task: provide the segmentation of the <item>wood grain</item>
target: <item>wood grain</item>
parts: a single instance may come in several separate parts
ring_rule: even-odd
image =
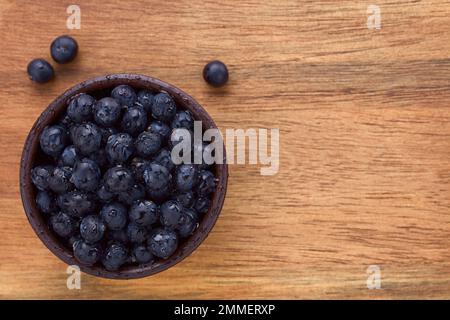
[[[2,147],[0,173],[0,298],[296,298],[450,298],[450,57],[450,3],[446,1],[377,1],[382,15],[382,30],[367,30],[367,1],[255,1],[176,1],[163,5],[161,1],[76,1],[82,12],[81,30],[66,30],[66,3],[55,1],[0,1],[0,139]],[[174,268],[150,278],[130,281],[112,281],[82,275],[82,290],[67,290],[66,285],[66,267],[42,245],[27,222],[20,200],[18,182],[19,160],[24,140],[35,119],[54,97],[72,85],[90,77],[113,72],[133,72],[151,75],[180,87],[199,101],[213,117],[220,128],[280,128],[280,170],[276,176],[260,176],[258,165],[231,165],[228,193],[222,213],[210,236],[193,255]],[[25,71],[28,61],[36,56],[50,59],[48,47],[54,37],[66,33],[75,36],[80,46],[80,54],[74,63],[56,67],[57,78],[48,85],[35,85],[28,80]],[[207,61],[216,58],[228,63],[231,82],[222,90],[211,89],[201,79],[201,69]],[[366,268],[374,264],[381,266],[382,290],[368,290]]]

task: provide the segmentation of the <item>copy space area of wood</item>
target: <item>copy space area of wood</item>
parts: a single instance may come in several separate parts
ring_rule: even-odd
[[[75,1],[81,7],[81,30],[66,29],[66,1],[0,1],[0,272],[0,298],[149,298],[450,298],[450,4],[445,1],[376,1],[381,10],[381,30],[369,30],[366,26],[368,1],[245,0],[241,1]],[[67,290],[66,265],[50,253],[33,232],[23,211],[18,184],[19,164],[23,143],[33,123],[45,107],[64,90],[88,78],[115,72],[141,73],[159,78],[177,86],[193,96],[212,116],[220,128],[280,128],[280,167],[277,176],[261,176],[258,165],[230,165],[229,187],[224,207],[217,223],[207,240],[188,258],[172,269],[148,278],[126,281],[100,279],[82,274],[80,290]],[[42,57],[50,60],[49,45],[56,36],[67,33],[75,37],[81,49],[74,63],[56,66],[56,79],[50,83],[38,86],[27,79],[26,67],[31,58]],[[204,64],[211,59],[222,59],[230,69],[230,83],[223,89],[212,89],[205,84],[201,74]],[[381,267],[381,290],[367,289],[367,269],[371,264]]]

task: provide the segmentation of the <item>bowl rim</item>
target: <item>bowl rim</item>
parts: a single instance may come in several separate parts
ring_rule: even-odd
[[[118,73],[88,79],[71,87],[53,100],[40,115],[33,125],[27,136],[23,149],[20,164],[20,191],[25,214],[35,233],[49,250],[62,261],[69,265],[77,265],[81,271],[94,276],[112,279],[133,279],[145,277],[159,273],[172,267],[186,258],[206,239],[216,222],[223,206],[227,189],[228,175],[228,166],[226,160],[226,151],[223,147],[223,163],[215,165],[217,185],[211,201],[211,206],[193,235],[186,239],[173,255],[166,260],[160,260],[155,263],[136,266],[130,266],[117,271],[109,271],[98,265],[88,266],[78,263],[71,252],[64,246],[47,226],[44,218],[37,208],[35,201],[36,190],[31,180],[31,170],[34,166],[39,148],[39,136],[46,125],[53,123],[66,108],[67,102],[74,96],[80,93],[89,93],[113,87],[120,84],[128,84],[135,88],[157,91],[165,91],[173,97],[177,104],[192,112],[196,120],[202,120],[203,129],[218,127],[203,107],[194,99],[183,91],[172,85],[156,78],[140,74]]]

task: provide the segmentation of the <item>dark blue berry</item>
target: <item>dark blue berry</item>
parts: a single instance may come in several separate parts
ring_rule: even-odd
[[[80,227],[80,235],[86,242],[91,243],[95,243],[99,241],[103,238],[106,228],[106,227],[102,220],[98,216],[94,215],[90,215],[85,217],[81,220]]]
[[[143,199],[146,196],[145,189],[141,184],[135,184],[125,191],[118,193],[117,196],[118,200],[123,203],[129,206],[131,205],[137,200]]]
[[[193,189],[197,183],[198,179],[198,171],[195,165],[189,164],[184,164],[177,167],[175,173],[175,185],[178,190],[184,192],[184,191],[188,191]]]
[[[49,221],[50,223],[51,228],[53,229],[55,233],[64,238],[68,238],[69,237],[75,233],[77,228],[77,224],[75,220],[65,213],[59,212],[58,214],[51,216]]]
[[[117,194],[126,191],[133,186],[134,183],[133,176],[130,170],[122,166],[116,166],[111,168],[105,173],[103,182],[106,188],[111,192]]]
[[[126,232],[126,228],[124,228],[120,230],[108,230],[106,236],[108,240],[109,238],[110,243],[119,242],[123,244],[128,244],[129,242],[128,237]]]
[[[135,150],[134,145],[133,138],[129,134],[125,133],[120,133],[111,135],[108,139],[105,149],[108,160],[112,163],[122,163],[127,161],[133,154]]]
[[[103,265],[107,270],[114,271],[118,270],[127,260],[128,258],[128,251],[124,245],[120,243],[112,243],[106,248],[104,258],[103,256],[102,263]]]
[[[38,83],[44,83],[50,81],[54,76],[54,70],[53,68],[46,60],[42,59],[34,59],[28,64],[27,68],[27,72],[31,80],[32,80]]]
[[[59,156],[64,149],[68,141],[67,133],[65,127],[58,125],[49,126],[45,127],[40,137],[40,145],[43,152],[51,156],[55,157]]]
[[[142,157],[147,158],[153,155],[157,152],[159,151],[161,144],[161,136],[158,134],[144,131],[138,136],[135,142],[135,146],[137,154]]]
[[[141,183],[144,181],[143,176],[145,168],[150,164],[150,161],[137,157],[136,157],[131,160],[131,162],[130,166],[133,173],[134,177],[137,182]]]
[[[156,189],[151,189],[147,187],[146,190],[147,196],[152,200],[158,203],[160,203],[168,199],[172,196],[172,191],[171,185],[167,185],[167,186],[162,188]]]
[[[152,232],[148,241],[148,245],[150,250],[152,254],[160,258],[165,259],[169,258],[176,250],[178,246],[178,237],[175,231],[159,228]]]
[[[107,203],[113,200],[115,195],[111,192],[103,185],[101,185],[97,191],[97,197],[101,202],[106,203]]]
[[[169,150],[164,148],[154,157],[153,162],[160,165],[164,167],[170,172],[172,172],[175,167],[175,165],[172,160],[171,153]]]
[[[79,125],[75,127],[72,138],[73,139],[73,143],[79,152],[84,155],[88,155],[96,151],[98,151],[101,145],[101,138],[102,140],[101,132],[97,126],[92,123],[88,122]]]
[[[147,114],[145,110],[141,107],[131,107],[126,110],[123,116],[121,123],[121,127],[122,131],[130,134],[134,136],[140,133],[146,128],[147,124]]]
[[[52,173],[55,167],[51,166],[47,165],[48,166],[38,166],[32,169],[31,174],[31,178],[33,183],[36,187],[37,189],[42,190],[47,190],[48,188],[48,180]]]
[[[167,188],[171,182],[172,177],[169,171],[163,166],[155,163],[150,163],[152,164],[148,165],[144,171],[144,180],[148,189],[155,190],[161,190]]]
[[[51,174],[51,175],[48,179],[48,185],[49,189],[56,193],[64,193],[69,191],[73,189],[73,186],[71,182],[72,171],[72,167],[55,167]]]
[[[71,142],[72,140],[72,143],[75,139],[75,133],[78,126],[78,124],[73,124],[69,127],[68,128],[68,135]]]
[[[70,248],[71,246],[73,250],[73,246],[77,241],[81,241],[83,240],[79,234],[80,233],[75,233],[75,234],[68,238],[67,243]]]
[[[109,127],[105,128],[106,127],[101,127],[99,128],[102,136],[102,144],[106,144],[108,139],[110,136],[118,133],[118,131],[117,129],[113,127]]]
[[[126,85],[119,85],[113,89],[111,93],[111,97],[115,99],[123,106],[128,106],[130,107],[134,105],[136,101],[137,97],[135,91],[130,86]]]
[[[81,217],[89,213],[95,212],[96,204],[92,196],[83,192],[76,190],[74,190],[67,193],[62,194],[57,197],[57,202],[60,209],[64,212],[72,216]]]
[[[194,120],[192,114],[188,111],[184,110],[176,113],[171,123],[171,127],[174,128],[184,128],[189,130],[193,130],[194,128]]]
[[[189,208],[193,206],[195,201],[195,196],[192,190],[184,192],[180,193],[179,193],[175,195],[174,200],[176,200],[185,208]]]
[[[82,264],[90,266],[93,265],[100,260],[101,256],[101,247],[97,244],[91,244],[86,242],[82,240],[78,240],[73,243],[73,250],[75,258]]]
[[[129,217],[130,221],[135,223],[140,226],[149,227],[153,224],[158,221],[159,217],[159,207],[153,202],[149,200],[139,200],[134,202],[129,211]]]
[[[177,229],[178,235],[182,238],[188,237],[189,236],[194,232],[197,227],[198,222],[199,218],[197,213],[194,210],[190,209],[184,209],[183,213],[184,217],[183,222],[179,225]]]
[[[101,172],[99,167],[96,162],[90,159],[85,158],[77,162],[76,163],[73,170],[71,181],[78,189],[85,191],[92,192],[98,189],[101,177]]]
[[[162,139],[162,142],[168,140],[172,131],[170,127],[166,124],[160,121],[152,121],[147,129],[148,132],[156,133],[160,135]]]
[[[146,240],[148,236],[148,232],[146,228],[140,226],[133,222],[132,222],[128,224],[127,229],[127,235],[130,242],[135,243],[142,243]]]
[[[219,87],[225,85],[227,82],[229,77],[228,70],[226,66],[223,62],[216,60],[210,62],[206,64],[203,70],[203,77],[206,82],[211,85],[215,87]]]
[[[93,108],[95,103],[95,99],[91,96],[87,94],[83,93],[78,95],[71,99],[68,105],[67,113],[71,120],[76,123],[80,123],[91,120],[93,116]]]
[[[68,116],[67,112],[64,112],[59,119],[59,124],[67,128],[68,128],[74,124],[74,123],[70,117]]]
[[[36,196],[36,204],[39,210],[44,213],[47,214],[54,212],[57,208],[56,204],[55,199],[49,192],[45,191],[39,191]]]
[[[119,121],[121,114],[121,107],[118,101],[110,97],[105,97],[96,102],[94,106],[94,118],[96,123],[102,126],[106,127],[115,125]]]
[[[207,213],[210,207],[211,203],[210,199],[206,197],[199,197],[196,201],[194,205],[194,208],[198,213],[203,214]]]
[[[78,45],[76,41],[71,37],[67,35],[63,35],[56,38],[51,44],[50,49],[52,58],[58,63],[64,64],[72,61],[76,57],[78,50]]]
[[[92,153],[88,156],[88,158],[95,162],[99,167],[103,167],[108,164],[108,161],[105,150],[104,149],[100,149]]]
[[[149,113],[151,112],[151,107],[153,103],[154,95],[151,91],[143,89],[144,90],[139,91],[137,95],[137,100],[140,105]]]
[[[127,220],[127,211],[126,207],[121,204],[117,202],[113,202],[103,206],[100,212],[100,214],[107,227],[111,230],[119,230],[125,227]]]
[[[201,196],[207,196],[214,192],[216,187],[216,179],[214,175],[211,171],[206,170],[202,170],[199,174],[198,176],[197,193]]]
[[[156,119],[165,122],[170,122],[176,113],[176,106],[175,102],[169,94],[162,92],[154,96],[152,107],[152,116]]]
[[[153,255],[148,247],[144,245],[140,244],[133,247],[132,253],[132,257],[134,261],[141,264],[148,263],[152,262],[154,259]]]
[[[68,166],[73,167],[78,160],[80,159],[77,153],[76,149],[74,145],[70,145],[64,149],[60,157],[60,164],[63,166]]]
[[[161,205],[160,212],[160,221],[162,226],[172,229],[176,228],[184,222],[183,208],[181,204],[175,200],[169,200]]]

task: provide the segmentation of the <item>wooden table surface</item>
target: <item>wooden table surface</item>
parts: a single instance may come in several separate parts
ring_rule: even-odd
[[[244,0],[240,1],[187,0],[179,1],[75,1],[81,7],[81,30],[67,30],[66,25],[68,2],[0,0],[0,256],[0,298],[194,298],[450,298],[450,4],[446,1],[377,1],[381,14],[381,30],[367,29],[367,1]],[[42,110],[59,94],[71,86],[88,78],[115,72],[132,72],[150,75],[174,84],[192,95],[213,117],[221,129],[280,128],[280,169],[276,176],[260,176],[259,165],[231,165],[228,192],[223,210],[212,233],[196,252],[174,268],[149,278],[128,281],[106,280],[82,274],[80,290],[67,290],[66,266],[48,251],[33,232],[23,212],[18,186],[19,164],[23,143],[31,126]],[[66,33],[73,35],[80,44],[80,54],[73,63],[56,67],[56,80],[44,85],[36,85],[27,79],[26,65],[34,57],[50,58],[48,46],[55,37]],[[212,89],[202,81],[201,70],[206,61],[217,58],[226,62],[230,70],[230,83],[223,89]],[[371,264],[381,268],[381,290],[368,290],[367,269]]]

